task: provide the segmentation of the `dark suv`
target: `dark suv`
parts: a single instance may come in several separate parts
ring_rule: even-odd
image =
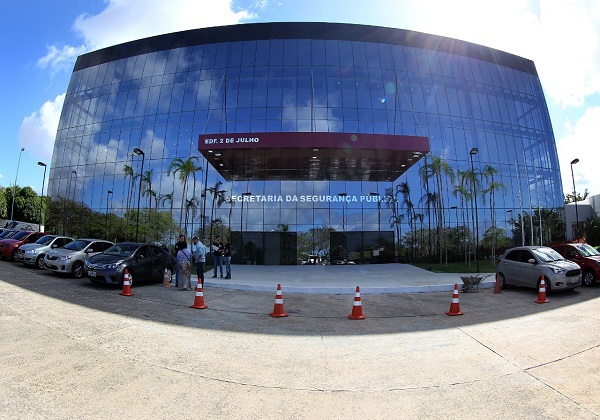
[[[579,265],[582,271],[582,284],[585,286],[592,286],[600,276],[600,253],[589,244],[573,243],[571,244],[564,244],[551,246],[566,259]]]

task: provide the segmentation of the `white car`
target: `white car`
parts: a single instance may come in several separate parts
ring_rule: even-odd
[[[44,259],[44,268],[59,273],[64,273],[71,274],[76,278],[82,278],[84,271],[84,261],[88,258],[102,252],[114,245],[112,242],[96,239],[80,239],[72,242],[62,248],[49,252]]]
[[[581,284],[582,276],[580,267],[575,263],[568,261],[552,248],[541,246],[526,246],[508,249],[500,258],[497,267],[497,274],[500,280],[500,285],[503,290],[508,285],[515,285],[539,289],[541,277],[545,278],[546,292],[549,293],[554,290],[573,290]]]
[[[44,258],[47,253],[53,249],[61,247],[73,241],[74,239],[69,237],[53,235],[46,235],[39,238],[35,243],[22,245],[16,253],[15,256],[15,261],[19,261],[29,265],[34,265],[41,269],[44,268]]]

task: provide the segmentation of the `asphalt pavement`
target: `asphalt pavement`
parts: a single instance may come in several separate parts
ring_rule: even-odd
[[[233,266],[233,280],[207,277],[203,293],[208,309],[191,309],[197,292],[162,287],[158,284],[133,284],[131,297],[120,296],[121,289],[56,275],[0,260],[0,418],[42,418],[225,418],[229,419],[402,418],[600,418],[600,344],[600,286],[550,295],[548,304],[535,304],[539,292],[515,287],[494,295],[491,281],[483,284],[477,292],[459,293],[460,316],[448,316],[456,275],[437,276],[422,270],[392,266],[302,267],[255,270],[251,267]],[[276,284],[281,283],[286,317],[273,319]],[[354,304],[356,285],[361,287],[361,306],[365,320],[348,320]],[[377,270],[388,271],[387,278]]]

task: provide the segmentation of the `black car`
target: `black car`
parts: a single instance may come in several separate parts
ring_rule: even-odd
[[[113,245],[104,251],[85,260],[84,273],[92,282],[123,285],[124,270],[127,269],[130,275],[132,285],[136,282],[161,282],[166,268],[170,277],[172,266],[170,255],[159,247],[151,244],[124,242]]]

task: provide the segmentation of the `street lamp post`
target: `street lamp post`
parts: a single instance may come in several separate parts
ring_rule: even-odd
[[[43,205],[44,189],[45,179],[47,166],[44,162],[38,161],[37,165],[45,167],[44,168],[44,172],[42,185],[40,201],[40,215],[39,232],[43,231],[42,230],[43,220]]]
[[[243,197],[252,195],[252,193],[250,192],[245,192],[241,194],[242,196],[242,202],[240,218],[240,241],[241,239],[240,253],[243,259],[242,263],[245,264],[245,252],[243,246],[244,246],[243,237],[243,221],[244,201],[245,201]]]
[[[25,149],[23,146],[20,150],[20,151],[17,168],[15,177],[15,181],[13,187],[12,199],[11,210],[11,215],[10,220],[13,221],[14,219],[14,200],[16,193],[17,181],[20,163],[22,153]]]
[[[344,233],[346,231],[345,222],[345,210],[347,193],[343,192],[341,193],[339,193],[338,196],[341,197],[342,201],[343,201],[342,208],[343,211],[342,218],[343,229]]]
[[[476,263],[476,268],[478,274],[480,272],[480,268],[478,256],[478,248],[479,244],[478,231],[478,214],[476,194],[475,175],[474,171],[473,156],[478,153],[478,149],[474,147],[470,151],[470,156],[472,172],[472,204],[474,201],[474,213],[475,221],[474,221],[476,233],[475,234],[476,243],[474,251],[474,255]]]
[[[140,173],[139,187],[138,192],[137,212],[136,227],[136,242],[140,241],[139,240],[139,226],[140,204],[141,194],[142,182],[142,178],[145,158],[145,154],[141,149],[137,148],[136,147],[133,151],[137,156],[141,155],[142,157],[142,163]]]
[[[106,236],[107,240],[110,240],[109,223],[109,209],[110,195],[114,194],[112,190],[108,190],[107,193],[106,213]]]
[[[380,195],[379,193],[375,192],[371,192],[369,195],[373,197],[377,197],[378,216],[378,232],[380,232],[380,212],[381,204],[379,199]]]
[[[579,231],[579,220],[578,215],[577,198],[575,184],[573,169],[573,165],[578,163],[580,159],[576,158],[570,162],[572,175],[573,189],[574,200],[575,204],[576,220],[576,234],[578,239],[580,234]]]

